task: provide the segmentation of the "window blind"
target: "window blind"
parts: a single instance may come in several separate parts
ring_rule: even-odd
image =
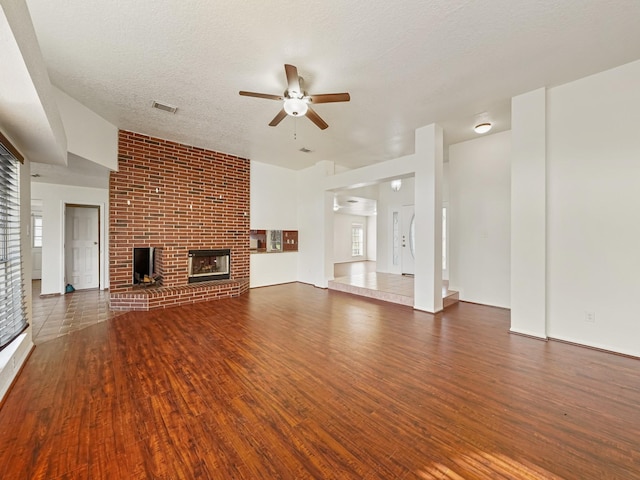
[[[27,328],[25,303],[20,234],[19,162],[11,152],[0,143],[0,350],[6,346],[23,331]]]

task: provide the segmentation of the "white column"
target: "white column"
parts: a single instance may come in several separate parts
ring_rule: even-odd
[[[442,189],[443,151],[443,133],[440,125],[432,124],[416,130],[415,141],[416,160],[415,165],[415,251],[414,308],[433,313],[442,311]]]
[[[512,98],[512,150],[511,185],[511,332],[543,338],[547,338],[546,327],[546,89],[540,89]]]
[[[298,173],[298,190],[297,194],[298,212],[299,247],[298,254],[298,281],[311,284],[323,288],[327,288],[329,280],[333,279],[333,256],[332,252],[333,238],[333,194],[325,190],[325,181],[327,176],[333,175],[334,167],[333,161],[321,161],[313,166]]]

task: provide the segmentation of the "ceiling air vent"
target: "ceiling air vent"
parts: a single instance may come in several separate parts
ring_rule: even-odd
[[[153,101],[152,106],[154,108],[165,111],[170,113],[174,113],[177,111],[177,107],[161,103],[157,101]]]

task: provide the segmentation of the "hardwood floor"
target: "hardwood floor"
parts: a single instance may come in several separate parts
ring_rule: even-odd
[[[243,297],[149,312],[131,312],[37,346],[0,411],[0,473],[6,479],[569,479],[640,478],[640,361],[556,342],[545,342],[508,334],[509,311],[462,302],[435,316],[401,306],[296,284],[255,289]]]

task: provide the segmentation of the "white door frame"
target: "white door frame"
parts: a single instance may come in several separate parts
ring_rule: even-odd
[[[97,275],[98,281],[98,289],[100,290],[104,289],[102,278],[102,249],[103,251],[102,238],[103,233],[101,227],[103,216],[103,210],[104,206],[100,204],[80,204],[72,202],[63,202],[62,226],[61,231],[63,240],[62,245],[61,260],[62,258],[62,274],[63,280],[62,284],[63,288],[61,293],[65,292],[64,287],[67,283],[66,274],[66,242],[67,212],[67,207],[80,208],[95,208],[98,212],[97,226],[98,230],[98,256],[97,260],[98,264],[98,271]]]

